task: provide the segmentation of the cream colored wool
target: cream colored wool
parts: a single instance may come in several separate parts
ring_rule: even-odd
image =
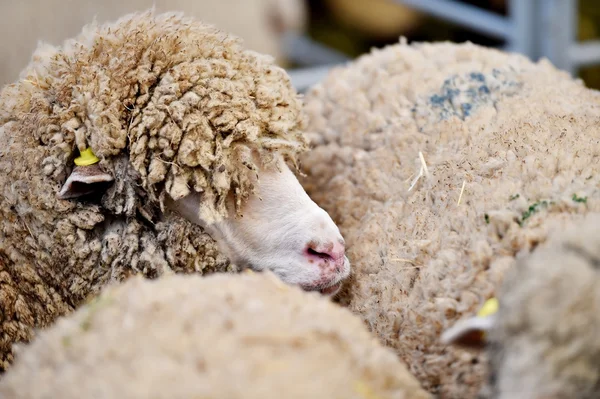
[[[282,283],[272,273],[261,274],[216,275],[204,277],[175,275],[154,281],[134,277],[118,287],[105,290],[94,304],[84,306],[42,333],[27,347],[21,348],[18,359],[0,384],[0,397],[26,399],[53,397],[64,399],[111,398],[193,398],[263,399],[276,398],[371,399],[416,399],[429,397],[392,352],[379,344],[357,317],[323,297]]]
[[[236,38],[180,14],[157,14],[151,11],[125,16],[115,23],[85,27],[81,35],[59,47],[41,46],[19,82],[5,87],[0,94],[0,250],[0,372],[12,362],[11,343],[32,338],[32,327],[43,327],[99,291],[102,286],[134,274],[155,277],[171,272],[198,273],[236,270],[219,252],[215,241],[200,228],[175,215],[161,213],[165,197],[180,198],[193,191],[204,192],[201,213],[208,222],[226,216],[225,198],[232,195],[238,206],[255,191],[249,179],[257,171],[250,152],[256,151],[267,163],[276,152],[294,162],[296,153],[306,147],[300,132],[303,125],[301,103],[284,70],[274,65],[272,59],[243,49]],[[60,200],[56,196],[73,166],[73,159],[89,145],[101,160],[100,165],[116,178],[100,201]]]
[[[314,87],[305,98],[313,150],[301,159],[307,176],[303,183],[310,196],[331,215],[345,237],[354,272],[340,301],[361,317],[386,345],[395,349],[426,389],[442,398],[472,398],[479,389],[485,370],[483,359],[474,353],[441,345],[439,334],[463,315],[472,315],[496,290],[506,270],[514,265],[516,254],[526,253],[545,240],[550,227],[562,225],[578,214],[600,209],[598,186],[600,182],[600,95],[544,61],[534,64],[524,57],[474,45],[444,43],[407,45],[403,42],[365,55],[346,66],[334,69],[322,83]],[[410,187],[421,171],[422,176]]]
[[[600,233],[600,214],[594,213],[581,220],[577,217],[566,231],[553,231],[547,242],[537,247],[530,256],[519,260],[516,266],[508,273],[498,295],[500,305],[492,328],[487,335],[490,364],[488,384],[480,397],[494,399],[531,398],[555,398],[592,399],[600,396],[600,343],[598,339],[600,328]]]

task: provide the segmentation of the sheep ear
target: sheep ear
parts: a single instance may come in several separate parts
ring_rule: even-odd
[[[69,199],[76,198],[96,192],[105,190],[107,186],[107,183],[112,182],[114,179],[112,175],[102,170],[98,163],[93,165],[83,166],[76,166],[73,170],[58,194],[58,198],[63,199]]]
[[[493,326],[495,321],[495,315],[490,315],[486,316],[475,316],[458,322],[442,334],[441,339],[442,344],[447,345],[451,344],[471,348],[484,348],[486,341],[486,333],[488,333]]]

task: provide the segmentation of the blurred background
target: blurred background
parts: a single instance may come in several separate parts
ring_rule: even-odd
[[[296,87],[301,91],[319,81],[332,66],[342,64],[376,48],[396,43],[402,35],[409,41],[466,41],[521,53],[535,60],[545,57],[564,70],[583,79],[588,87],[600,89],[600,0],[126,0],[0,0],[0,14],[4,22],[0,25],[0,86],[16,80],[28,61],[39,40],[55,44],[78,33],[83,25],[92,21],[104,22],[133,11],[147,9],[154,4],[158,11],[177,10],[215,25],[243,38],[248,48],[275,56],[277,62],[288,70]]]

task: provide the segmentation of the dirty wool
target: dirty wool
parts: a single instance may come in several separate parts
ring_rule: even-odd
[[[544,61],[533,63],[524,57],[470,44],[433,43],[401,43],[377,50],[331,72],[329,76],[307,93],[308,133],[314,150],[302,157],[306,178],[302,181],[308,193],[331,214],[346,239],[348,255],[355,271],[340,300],[367,323],[384,343],[395,350],[426,389],[442,398],[475,398],[487,370],[481,354],[440,345],[439,334],[462,317],[474,315],[485,300],[495,295],[506,271],[515,265],[515,259],[533,250],[552,231],[579,220],[584,213],[600,210],[600,95]]]
[[[207,223],[227,216],[226,198],[232,198],[237,210],[255,191],[250,178],[257,173],[256,158],[267,167],[277,154],[293,163],[298,152],[306,147],[302,132],[301,103],[284,70],[274,65],[272,58],[245,50],[238,39],[201,22],[176,13],[158,14],[152,11],[128,15],[113,23],[86,25],[81,34],[57,47],[41,44],[17,82],[4,87],[0,95],[0,241],[0,372],[12,362],[12,342],[30,340],[35,328],[41,328],[77,307],[107,284],[119,282],[134,274],[154,278],[171,272],[202,273],[237,270],[219,251],[216,242],[201,229],[176,215],[164,212],[165,199],[179,199],[194,191],[202,193],[204,199],[198,212]],[[90,148],[99,160],[98,166],[114,177],[114,182],[100,195],[74,199],[59,199],[57,195],[74,166],[74,160]]]

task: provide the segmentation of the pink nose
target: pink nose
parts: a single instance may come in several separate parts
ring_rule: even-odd
[[[306,254],[310,261],[320,261],[320,264],[325,265],[333,265],[337,271],[341,271],[344,263],[345,247],[343,242],[329,242],[324,244],[312,241],[307,245]]]

